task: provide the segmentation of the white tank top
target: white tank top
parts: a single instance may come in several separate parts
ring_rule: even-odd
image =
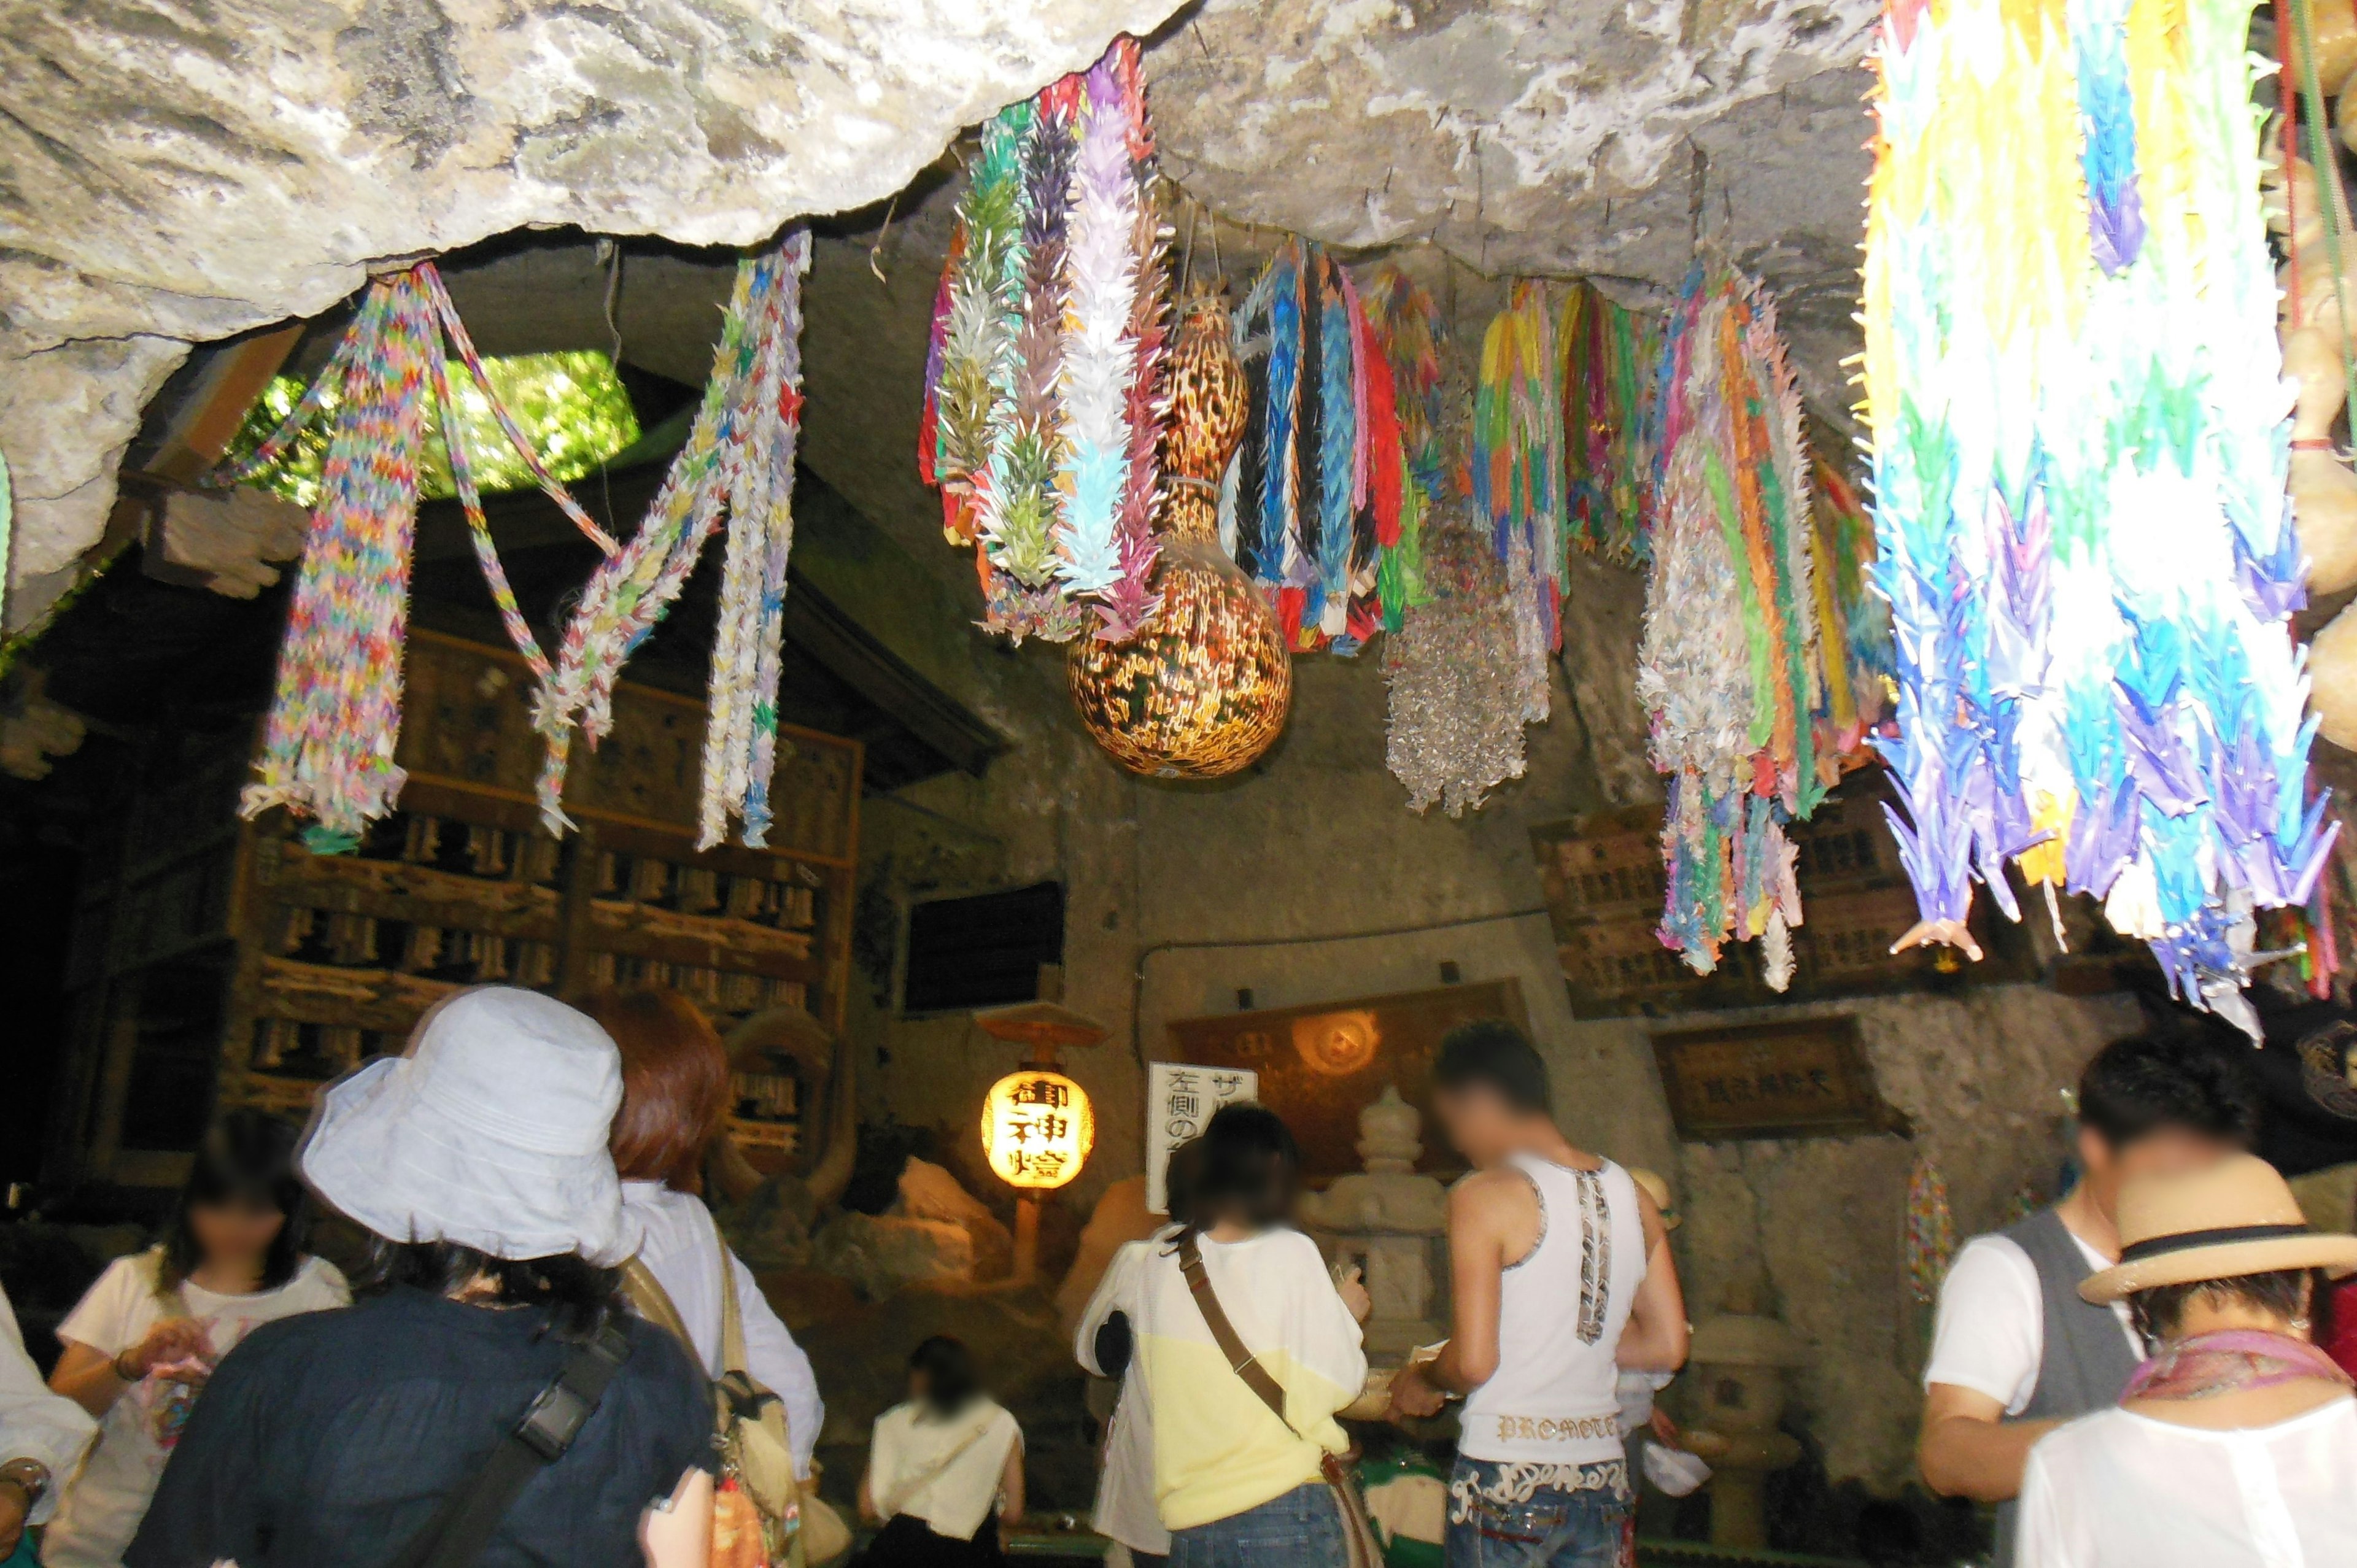
[[[1465,1402],[1458,1452],[1470,1459],[1578,1465],[1621,1458],[1625,1454],[1617,1419],[1617,1347],[1647,1265],[1641,1208],[1633,1182],[1624,1168],[1608,1160],[1595,1172],[1577,1171],[1532,1155],[1514,1155],[1509,1162],[1534,1184],[1541,1204],[1541,1233],[1535,1247],[1501,1274],[1498,1369]]]

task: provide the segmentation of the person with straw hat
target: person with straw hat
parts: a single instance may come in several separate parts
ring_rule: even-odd
[[[2256,1130],[2259,1102],[2241,1059],[2253,1053],[2179,1037],[2114,1040],[2091,1058],[2077,1086],[2074,1150],[2084,1176],[2061,1201],[2013,1225],[1967,1241],[1942,1281],[1921,1424],[1917,1461],[1932,1491],[1996,1505],[1996,1568],[2012,1568],[2020,1487],[2029,1450],[2045,1432],[2115,1402],[2142,1355],[2126,1310],[2090,1305],[2078,1296],[2079,1283],[2118,1260],[2115,1208],[2122,1185],[2139,1176],[2203,1167],[2250,1146]]]
[[[2285,1179],[2257,1157],[2240,1155],[2204,1170],[2130,1181],[2118,1201],[2119,1262],[2085,1279],[2079,1294],[2097,1305],[2125,1301],[2149,1352],[2117,1406],[2072,1422],[2039,1440],[2025,1469],[2018,1561],[2027,1568],[2313,1568],[2357,1563],[2357,1414],[2350,1377],[2311,1342],[2309,1316],[2318,1272],[2337,1279],[2357,1271],[2357,1237],[2310,1231]]]
[[[484,986],[457,993],[426,1014],[403,1056],[372,1061],[326,1090],[299,1155],[300,1174],[320,1197],[371,1233],[368,1266],[353,1280],[356,1305],[266,1323],[246,1337],[214,1370],[124,1560],[130,1568],[705,1568],[715,1503],[708,1383],[672,1337],[625,1311],[619,1269],[630,1249],[608,1132],[622,1096],[621,1061],[612,1038],[581,1012],[530,991]]]

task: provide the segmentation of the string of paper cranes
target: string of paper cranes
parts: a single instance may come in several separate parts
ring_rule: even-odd
[[[1804,916],[1791,835],[1852,768],[1886,765],[1897,797],[1889,815],[1921,915],[1903,941],[1979,950],[1969,923],[1975,883],[2017,919],[2016,875],[2051,912],[2061,891],[2092,896],[2119,932],[2148,942],[2179,993],[2255,1026],[2243,997],[2266,910],[2305,911],[2310,974],[2331,966],[2325,879],[2338,826],[2307,769],[2316,731],[2357,745],[2357,618],[2342,614],[2307,653],[2288,633],[2308,590],[2357,586],[2357,478],[2332,443],[2352,389],[2352,238],[2330,141],[2330,103],[2357,75],[2357,18],[2296,5],[2269,210],[2242,0],[2024,11],[1995,0],[1888,0],[1878,51],[1863,319],[1871,506],[1803,413],[1769,294],[1706,249],[1667,311],[1635,309],[1580,283],[1513,280],[1476,345],[1399,265],[1354,266],[1315,242],[1281,236],[1238,299],[1175,268],[1135,40],[982,126],[936,299],[918,456],[952,542],[972,552],[991,633],[1061,644],[1079,716],[1111,757],[1139,774],[1211,779],[1251,766],[1285,729],[1297,655],[1355,656],[1378,637],[1390,703],[1386,757],[1414,808],[1460,813],[1524,770],[1524,726],[1547,719],[1573,551],[1644,572],[1647,612],[1633,678],[1663,791],[1662,942],[1705,973],[1747,940],[1781,989]],[[316,421],[332,425],[249,813],[279,803],[312,819],[315,848],[347,848],[399,792],[400,659],[420,455],[436,406],[482,568],[510,635],[539,682],[543,821],[557,832],[572,735],[605,736],[620,664],[662,618],[713,533],[728,533],[704,763],[700,843],[766,832],[800,392],[800,285],[810,242],[801,229],[741,266],[693,435],[627,543],[594,525],[492,398],[505,437],[604,556],[553,649],[544,649],[508,590],[454,421],[446,350],[489,392],[479,359],[430,262],[374,279],[334,358],[278,433],[216,482],[250,478]],[[2270,218],[2286,239],[2280,278],[2265,240]]]
[[[2072,6],[2060,40],[2051,16],[1988,0],[1889,0],[1881,36],[1866,273],[1866,413],[1873,435],[1880,588],[1893,606],[1900,733],[1882,743],[1905,811],[1891,815],[1922,915],[1908,940],[1976,948],[1964,924],[1976,880],[2016,918],[2007,863],[2051,905],[2058,887],[2095,897],[2117,931],[2147,941],[2179,994],[2259,1031],[2242,990],[2254,960],[2255,912],[2310,902],[2335,832],[2308,779],[2308,674],[2287,622],[2305,600],[2302,547],[2285,494],[2292,428],[2260,200],[2261,144],[2244,0]]]
[[[625,544],[606,534],[553,477],[497,393],[433,263],[419,263],[374,278],[329,361],[277,429],[246,457],[222,466],[205,482],[221,487],[250,480],[281,461],[302,433],[323,420],[330,425],[325,466],[307,530],[256,774],[240,807],[248,818],[277,805],[313,821],[305,839],[321,854],[354,849],[370,822],[393,811],[405,777],[393,760],[402,720],[402,671],[422,455],[435,408],[479,564],[506,631],[539,683],[534,721],[547,746],[538,790],[542,821],[553,835],[572,827],[561,803],[573,731],[581,729],[593,747],[610,730],[613,688],[624,660],[671,607],[709,538],[726,521],[726,560],[702,760],[698,847],[721,843],[733,818],[746,845],[761,846],[769,825],[794,456],[801,412],[801,280],[810,263],[808,230],[794,226],[774,248],[741,263],[694,429],[636,534]],[[519,609],[489,532],[450,382],[444,335],[534,480],[606,557],[585,586],[552,659]]]

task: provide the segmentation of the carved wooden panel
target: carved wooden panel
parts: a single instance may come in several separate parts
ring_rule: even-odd
[[[423,629],[412,630],[405,667],[404,720],[398,761],[422,782],[461,786],[521,803],[534,801],[544,746],[531,720],[535,678],[514,653]],[[612,729],[593,752],[578,731],[574,736],[565,797],[568,813],[668,829],[692,829],[695,820],[705,723],[704,702],[623,682],[614,693]],[[780,725],[771,793],[770,850],[845,865],[855,856],[861,757],[858,742]]]
[[[1881,1101],[1853,1016],[1839,1016],[1792,1022],[1656,1033],[1652,1038],[1674,1124],[1682,1140],[1724,1141],[1910,1132],[1905,1117]]]

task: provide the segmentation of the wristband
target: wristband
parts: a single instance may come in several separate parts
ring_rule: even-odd
[[[123,1364],[123,1358],[137,1348],[134,1346],[118,1352],[111,1360],[111,1369],[117,1380],[127,1383],[138,1381],[140,1377],[137,1373],[125,1370]]]
[[[24,1494],[27,1512],[39,1504],[49,1489],[50,1477],[47,1466],[33,1459],[16,1459],[0,1466],[0,1486],[14,1487]]]

